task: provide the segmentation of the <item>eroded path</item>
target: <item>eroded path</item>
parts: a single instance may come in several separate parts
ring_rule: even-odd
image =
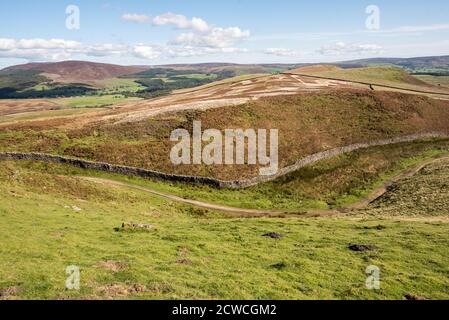
[[[222,212],[233,216],[244,217],[318,217],[343,215],[353,211],[365,208],[371,203],[386,193],[391,185],[400,180],[413,176],[427,166],[438,161],[449,159],[449,155],[443,155],[427,160],[420,164],[407,169],[385,182],[379,187],[374,190],[366,197],[353,204],[341,208],[316,210],[315,209],[298,211],[266,210],[248,209],[232,207],[195,200],[183,198],[175,195],[162,192],[132,184],[109,179],[92,177],[80,177],[85,180],[110,186],[130,188],[178,202],[201,208]]]

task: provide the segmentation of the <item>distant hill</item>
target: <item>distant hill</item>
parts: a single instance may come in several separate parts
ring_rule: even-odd
[[[311,66],[301,67],[290,71],[291,73],[298,74],[302,74],[318,76],[328,78],[338,79],[384,85],[397,86],[412,89],[418,89],[427,90],[432,87],[430,84],[420,80],[406,72],[401,68],[395,66],[375,65],[371,65],[366,67],[348,68],[342,68],[332,65],[315,65]],[[409,86],[414,86],[413,88]]]
[[[379,58],[365,59],[341,62],[335,64],[345,67],[356,67],[376,65],[391,65],[400,67],[405,69],[410,72],[414,73],[433,74],[440,74],[449,75],[449,56],[431,56],[427,57],[405,58]]]
[[[196,70],[202,72],[208,72],[212,73],[217,72],[233,72],[234,75],[252,74],[273,73],[285,71],[289,69],[301,66],[303,64],[245,64],[223,63],[200,63],[196,64],[178,64],[160,65],[154,67],[161,68],[169,68],[177,70]]]
[[[449,76],[449,55],[440,57],[425,57],[404,59],[400,58],[376,58],[323,64],[318,66],[310,64],[246,64],[224,63],[175,64],[152,66],[127,66],[81,61],[68,61],[48,63],[31,63],[13,66],[0,70],[0,99],[41,98],[68,97],[89,94],[120,94],[142,98],[151,98],[168,94],[175,90],[195,87],[237,76],[246,75],[278,74],[292,69],[299,68],[298,73],[313,73],[317,75],[342,79],[390,85],[407,84],[409,89],[413,89],[434,84],[441,88],[445,82],[442,76]],[[409,75],[425,75],[427,84]],[[396,66],[398,70],[391,69]],[[372,67],[382,68],[377,70]]]
[[[11,72],[20,70],[31,71],[39,71],[47,77],[58,82],[79,82],[101,80],[112,78],[144,71],[149,69],[149,66],[124,66],[109,64],[98,63],[82,61],[63,61],[65,62],[47,63],[32,63],[14,66],[2,70],[2,72]]]
[[[244,64],[222,63],[175,64],[151,66],[123,66],[119,65],[98,63],[83,61],[62,61],[64,62],[46,63],[31,63],[13,66],[1,70],[0,73],[6,73],[10,74],[19,71],[35,71],[39,72],[48,78],[57,82],[74,83],[82,83],[88,81],[102,80],[131,75],[154,69],[160,69],[189,70],[203,72],[232,71],[235,75],[244,74],[269,73],[286,70],[300,65],[286,64]]]
[[[359,64],[363,65],[380,64],[390,64],[406,66],[417,68],[434,67],[449,67],[449,55],[447,56],[432,56],[426,57],[404,58],[377,58],[356,60],[343,62],[341,63],[346,64]]]
[[[51,63],[31,63],[9,67],[0,71],[0,99],[46,98],[63,97],[70,97],[76,95],[95,94],[99,95],[106,94],[123,94],[129,96],[144,98],[150,98],[168,94],[174,90],[194,87],[237,76],[252,74],[272,74],[279,73],[295,66],[284,64],[269,64],[265,65],[249,64],[217,63],[185,64],[179,64],[155,66],[126,66],[80,61],[66,61]]]

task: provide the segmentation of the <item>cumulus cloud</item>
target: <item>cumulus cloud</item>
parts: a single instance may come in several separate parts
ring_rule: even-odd
[[[264,50],[264,53],[270,55],[274,55],[280,57],[295,57],[300,55],[299,52],[286,48],[269,48]]]
[[[237,27],[223,28],[217,27],[213,27],[209,32],[205,33],[193,33],[195,32],[184,33],[178,36],[172,43],[177,44],[196,46],[204,47],[221,48],[230,47],[234,45],[238,42],[249,37],[251,32],[247,31],[243,31]]]
[[[81,43],[74,41],[59,39],[24,39],[19,40],[13,39],[0,38],[0,50],[4,51],[18,49],[24,49],[22,50],[32,49],[77,49],[81,47]]]
[[[197,41],[195,37],[189,40],[181,41],[175,45],[165,45],[147,44],[127,45],[106,43],[100,44],[87,44],[76,41],[60,39],[20,39],[0,38],[0,58],[20,58],[32,61],[48,61],[65,60],[88,57],[132,56],[145,60],[153,60],[170,58],[189,57],[219,54],[245,53],[249,50],[232,46],[233,41],[228,41],[227,38],[237,39],[242,36],[239,30],[233,30],[229,31],[219,28],[221,32],[212,32],[212,38],[208,38],[210,33],[203,33],[204,39]]]
[[[153,25],[158,26],[169,25],[173,25],[180,29],[191,29],[200,32],[207,32],[211,28],[207,22],[200,18],[194,17],[190,19],[183,15],[175,14],[170,12],[155,17],[153,20]]]
[[[325,46],[321,47],[318,51],[321,55],[338,56],[348,54],[356,54],[360,55],[365,54],[378,54],[383,52],[383,48],[381,46],[374,44],[349,44],[342,42],[338,42],[329,46]]]
[[[121,16],[122,20],[131,22],[140,23],[144,23],[150,20],[150,17],[146,15],[142,14],[132,14],[128,13]]]
[[[224,48],[230,48],[234,47],[236,43],[250,36],[250,30],[242,30],[238,27],[230,27],[224,28],[210,25],[209,23],[200,18],[195,17],[189,20],[186,16],[172,13],[166,13],[158,16],[153,19],[153,25],[157,26],[172,25],[179,29],[192,30],[189,32],[182,33],[169,43],[171,44],[191,47]]]
[[[103,57],[116,55],[115,56],[125,55],[129,51],[129,47],[125,45],[111,44],[100,44],[96,45],[92,45],[84,46],[80,53],[82,53],[88,56]]]
[[[102,56],[120,55],[124,54],[128,51],[128,47],[124,45],[108,44],[87,45],[76,41],[60,39],[14,39],[0,38],[0,57],[9,58],[21,58],[33,61],[44,60],[56,60],[69,59],[76,55],[93,56],[97,57]]]
[[[162,55],[163,49],[157,46],[153,46],[149,45],[139,44],[132,49],[133,54],[137,57],[142,59],[153,60],[158,58]]]
[[[194,47],[196,46],[170,46],[150,45],[140,44],[133,47],[131,51],[134,56],[141,59],[150,60],[154,60],[160,58],[178,58],[195,57],[213,54],[230,53],[246,53],[249,51],[246,49],[232,47],[222,48]]]

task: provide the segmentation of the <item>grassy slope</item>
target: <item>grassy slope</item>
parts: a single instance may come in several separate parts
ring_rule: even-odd
[[[423,81],[433,85],[436,86],[440,86],[449,89],[449,76],[442,76],[422,75],[417,75],[415,77]]]
[[[52,120],[33,123],[24,123],[8,126],[2,126],[0,130],[0,150],[21,151],[33,151],[62,154],[95,160],[148,168],[168,172],[174,172],[182,174],[212,176],[224,179],[240,179],[258,174],[258,168],[254,166],[218,166],[210,167],[195,165],[173,167],[169,157],[173,144],[169,139],[171,131],[181,127],[192,131],[192,120],[201,120],[204,129],[211,128],[222,130],[229,128],[275,128],[279,130],[279,155],[281,167],[290,165],[305,156],[339,146],[420,132],[437,131],[447,131],[449,127],[449,102],[434,100],[423,97],[394,93],[361,91],[333,92],[266,98],[242,106],[213,109],[201,112],[193,111],[161,116],[137,122],[120,124],[95,123],[76,130],[52,129]]]
[[[368,213],[374,216],[385,215],[405,215],[409,216],[434,215],[449,216],[449,210],[448,203],[449,195],[449,190],[447,182],[449,181],[449,161],[439,161],[426,167],[414,176],[397,183],[386,194],[371,205],[368,211]]]
[[[2,162],[0,169],[0,210],[2,242],[0,249],[0,298],[48,298],[52,299],[73,298],[133,298],[292,299],[386,299],[401,299],[408,294],[437,299],[449,298],[448,263],[449,223],[347,218],[303,219],[225,219],[215,214],[196,210],[126,189],[112,189],[79,181],[73,178],[36,171],[26,163]],[[157,231],[146,233],[123,233],[112,230],[125,221],[156,224]],[[65,290],[66,266],[75,264],[81,267],[81,290],[77,292]],[[365,289],[365,268],[374,264],[381,268],[381,290],[375,291]],[[373,244],[379,248],[375,251],[366,253],[354,253],[346,248],[349,243]],[[261,237],[265,232],[280,232],[285,236],[281,241]],[[83,211],[75,212],[70,206],[78,206]]]
[[[138,98],[128,98],[120,94],[116,95],[109,94],[111,95],[90,96],[86,96],[67,98],[55,99],[56,102],[59,103],[65,107],[70,108],[79,108],[94,107],[109,106],[129,102],[141,100]]]
[[[332,159],[319,162],[314,165],[306,167],[275,181],[242,190],[217,190],[207,187],[186,187],[181,184],[167,184],[153,183],[135,178],[127,179],[132,182],[176,194],[183,197],[227,205],[255,209],[259,208],[284,210],[319,209],[327,209],[353,203],[365,196],[390,177],[407,168],[444,151],[439,149],[449,149],[449,141],[430,143],[416,143],[374,148],[337,157]]]
[[[114,94],[122,92],[136,92],[145,89],[145,87],[135,82],[135,79],[112,78],[113,79],[98,80],[94,82],[94,85],[102,89],[100,92],[103,94]]]
[[[449,140],[426,141],[373,148],[356,152],[320,162],[302,169],[276,181],[241,190],[219,190],[205,186],[195,186],[176,183],[163,183],[146,179],[104,173],[73,168],[68,169],[64,167],[35,163],[33,167],[36,170],[45,170],[49,169],[60,174],[87,175],[109,178],[142,186],[183,197],[207,202],[244,208],[259,209],[297,210],[308,209],[325,209],[353,203],[365,196],[390,177],[409,167],[417,164],[437,154],[446,153],[449,148]]]
[[[223,80],[215,81],[211,83],[203,85],[198,87],[185,89],[175,90],[174,93],[179,93],[193,91],[211,87],[223,84],[228,84],[242,81],[254,79],[262,77],[268,77],[271,75],[269,74],[262,73],[260,74],[245,74],[229,78]]]
[[[437,91],[445,88],[440,88],[431,83],[422,80],[408,73],[400,68],[385,66],[375,66],[359,68],[344,69],[336,67],[329,66],[325,67],[321,66],[312,67],[308,67],[296,69],[296,72],[324,77],[335,78],[344,80],[364,82],[383,85],[392,86],[408,89],[427,91]]]
[[[2,116],[0,120],[0,123],[4,123],[25,121],[36,120],[49,119],[53,119],[61,117],[65,117],[83,114],[93,112],[100,111],[106,109],[99,107],[94,107],[88,106],[90,107],[79,107],[67,109],[53,110],[36,111]]]
[[[50,119],[55,119],[63,117],[76,115],[105,110],[104,108],[112,106],[141,100],[140,98],[128,97],[118,94],[114,95],[86,96],[64,98],[44,99],[42,104],[53,104],[52,109],[54,110],[40,110],[36,111],[32,110],[28,110],[21,108],[21,112],[11,114],[1,117],[0,123]],[[2,108],[2,102],[0,99],[0,108]],[[10,104],[12,100],[5,100]]]

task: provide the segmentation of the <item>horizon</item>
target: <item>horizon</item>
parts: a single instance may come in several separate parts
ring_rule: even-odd
[[[281,4],[268,0],[259,2],[257,6],[247,0],[232,0],[225,3],[210,3],[206,1],[170,1],[166,3],[139,1],[130,1],[123,3],[116,1],[59,1],[51,0],[41,4],[25,0],[2,2],[0,14],[0,68],[32,62],[84,61],[125,65],[155,65],[213,63],[270,64],[329,63],[373,58],[401,58],[449,55],[449,22],[445,14],[449,9],[449,2],[438,0],[429,0],[425,4],[402,1],[391,3],[385,0],[371,1],[348,1],[342,4],[324,0],[318,4],[286,0]]]
[[[319,62],[315,63],[309,62],[302,62],[282,63],[278,62],[256,63],[235,63],[223,61],[224,62],[216,61],[207,62],[189,63],[158,64],[143,64],[139,65],[127,64],[120,64],[101,62],[85,60],[62,60],[60,61],[53,61],[31,62],[21,64],[13,65],[8,66],[0,69],[0,71],[7,69],[11,67],[21,66],[31,64],[46,64],[65,63],[69,62],[88,63],[99,64],[114,65],[126,67],[136,67],[140,66],[147,67],[169,66],[198,65],[211,65],[215,64],[226,65],[240,65],[244,66],[259,65],[302,65],[300,64],[309,65],[317,65],[324,64],[322,65],[342,64],[356,61],[358,60],[347,60],[327,62]],[[362,60],[385,59],[402,59],[406,60],[411,59],[430,58],[434,58],[449,57],[449,55],[440,55],[436,56],[425,56],[399,57],[374,57],[359,59]]]

